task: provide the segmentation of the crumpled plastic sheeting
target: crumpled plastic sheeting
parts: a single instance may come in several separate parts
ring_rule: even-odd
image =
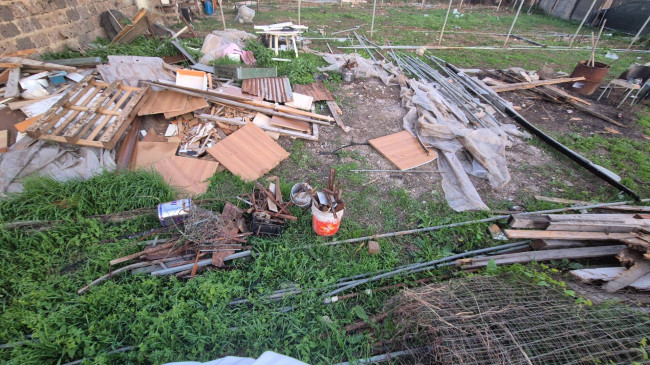
[[[105,170],[114,171],[116,167],[112,152],[104,149],[87,147],[81,147],[43,141],[38,141],[30,147],[22,147],[28,145],[32,140],[28,137],[24,137],[20,143],[12,146],[8,152],[0,155],[0,196],[5,196],[10,193],[20,193],[23,189],[22,179],[32,175],[46,176],[61,181],[73,179],[87,179]]]
[[[398,78],[401,88],[402,104],[410,109],[403,119],[403,124],[406,130],[417,130],[424,143],[432,146],[439,151],[438,166],[441,173],[443,191],[450,207],[456,211],[479,210],[488,210],[470,179],[468,174],[481,178],[487,178],[491,186],[496,188],[501,187],[511,181],[504,149],[512,144],[509,135],[526,137],[527,133],[518,131],[516,126],[510,124],[474,129],[464,112],[440,93],[437,88],[423,82]]]
[[[386,71],[386,67],[391,70],[392,65],[377,61],[369,60],[356,53],[348,54],[340,54],[320,53],[316,52],[316,54],[320,56],[331,65],[330,66],[318,68],[320,72],[334,71],[339,71],[348,60],[352,60],[357,63],[357,67],[354,69],[355,77],[362,78],[369,78],[376,77],[382,80],[385,85],[391,85],[391,81],[395,78],[394,74],[390,74]]]
[[[174,81],[174,78],[164,70],[163,62],[162,58],[154,57],[126,56],[108,56],[109,64],[99,65],[95,66],[106,83],[111,83],[118,80],[122,80],[128,86],[138,87],[140,81],[162,81],[160,80]]]
[[[200,63],[207,65],[212,61],[219,58],[225,57],[225,55],[233,53],[241,55],[242,49],[235,43],[223,37],[213,34],[208,34],[205,38],[201,50],[203,55],[200,59]]]
[[[463,211],[478,210],[490,210],[482,200],[467,174],[462,163],[455,153],[440,151],[438,154],[438,168],[442,177],[442,185],[446,200],[452,209],[459,212]]]

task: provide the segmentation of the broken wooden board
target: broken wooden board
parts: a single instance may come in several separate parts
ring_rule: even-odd
[[[614,279],[608,282],[603,288],[605,291],[612,293],[624,288],[644,276],[650,273],[650,261],[644,260],[640,254],[635,253],[635,262],[633,266],[617,275]]]
[[[231,172],[246,181],[252,181],[257,179],[272,169],[289,156],[289,153],[274,141],[260,128],[252,123],[248,123],[206,151],[211,155]]]
[[[609,282],[615,279],[620,274],[628,270],[622,267],[608,267],[606,268],[583,269],[573,270],[569,272],[571,275],[584,282],[590,283],[594,281],[602,281]],[[630,287],[639,290],[650,290],[650,274],[646,274],[627,285]]]
[[[136,38],[147,31],[150,25],[155,23],[159,16],[153,13],[147,12],[146,9],[141,9],[132,20],[132,24],[127,25],[123,27],[119,34],[116,35],[111,42],[111,44],[117,43],[120,44],[127,44],[132,42]]]
[[[263,129],[266,127],[271,127],[271,118],[262,113],[258,112],[253,121],[254,124]],[[280,133],[276,132],[265,131],[265,133],[275,140],[277,141],[280,137]]]
[[[198,195],[206,192],[209,184],[209,180],[217,170],[219,162],[204,160],[195,158],[176,156],[171,157],[160,160],[153,163],[154,169],[159,172],[170,185],[190,194],[191,195]]]
[[[39,116],[32,117],[25,120],[16,124],[15,125],[16,130],[22,133],[25,133],[27,128],[40,118],[40,114]]]
[[[270,124],[277,127],[289,129],[307,133],[311,132],[310,124],[307,122],[286,118],[275,115],[270,119]]]
[[[164,112],[164,116],[167,120],[184,114],[193,112],[204,108],[209,107],[209,103],[203,98],[199,97],[189,97],[185,105],[184,109],[176,111]]]
[[[5,87],[4,98],[11,98],[16,97],[20,95],[19,82],[21,75],[21,69],[17,67],[15,68],[11,68],[9,72],[7,82]]]
[[[426,153],[416,138],[407,131],[403,131],[397,133],[370,140],[369,142],[379,153],[390,161],[401,170],[406,170],[420,166],[435,160],[437,156],[436,152],[432,149],[428,149],[429,154]]]
[[[294,92],[293,95],[293,100],[285,103],[285,105],[291,107],[308,111],[311,111],[312,106],[315,99],[311,96],[306,95]]]
[[[629,233],[616,233],[594,232],[555,231],[537,230],[520,230],[506,229],[505,232],[506,236],[510,239],[553,239],[576,240],[620,240],[634,237]]]
[[[84,146],[112,149],[126,131],[137,112],[137,107],[139,102],[149,90],[148,86],[141,88],[125,86],[120,81],[109,84],[97,81],[88,75],[83,81],[77,84],[26,130],[27,134],[33,138],[53,141],[61,143],[69,143]]]
[[[574,77],[572,78],[565,78],[546,80],[542,80],[530,82],[515,83],[495,86],[491,86],[492,90],[498,93],[508,91],[521,90],[530,89],[539,86],[549,85],[556,84],[586,80],[584,77]]]
[[[184,110],[189,96],[170,90],[163,90],[165,91],[151,92],[149,96],[142,104],[143,104],[138,113],[139,116],[155,114],[160,114],[168,112],[174,112]]]
[[[341,118],[342,112],[338,105],[335,101],[326,101],[326,103],[336,123],[344,132],[348,133],[351,129],[350,127],[346,126],[343,122]]]
[[[78,68],[74,67],[68,66],[51,63],[35,60],[18,57],[4,57],[0,59],[0,63],[11,63],[20,64],[23,69],[28,70],[36,70],[57,71],[76,72]]]
[[[314,83],[308,84],[299,84],[293,85],[294,91],[295,92],[313,97],[314,102],[321,101],[334,101],[335,99],[331,93],[327,88],[323,82],[319,81]]]
[[[539,251],[534,251],[505,254],[473,259],[463,259],[455,261],[457,266],[461,266],[465,269],[478,268],[487,266],[493,260],[498,265],[555,260],[568,259],[578,259],[613,256],[625,249],[625,245],[613,245],[611,246],[588,247]]]
[[[133,162],[132,165],[132,169],[146,169],[151,167],[155,162],[166,158],[170,158],[175,155],[178,148],[178,143],[170,142],[144,142],[140,141],[136,143],[132,158]]]

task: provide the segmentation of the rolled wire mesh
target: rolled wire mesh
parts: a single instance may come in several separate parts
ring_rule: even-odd
[[[393,312],[397,330],[394,340],[409,348],[425,345],[430,350],[418,353],[417,362],[436,364],[566,364],[649,363],[641,341],[650,338],[650,317],[632,309],[619,306],[583,306],[575,304],[575,300],[554,289],[509,277],[504,278],[477,276],[405,291],[388,305]]]

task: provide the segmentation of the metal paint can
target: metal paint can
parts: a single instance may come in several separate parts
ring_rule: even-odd
[[[163,227],[174,225],[182,224],[184,216],[188,215],[191,207],[191,198],[177,200],[170,202],[158,204],[158,216],[161,223]]]

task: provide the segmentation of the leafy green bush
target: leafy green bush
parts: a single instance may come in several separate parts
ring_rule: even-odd
[[[310,53],[300,53],[298,58],[295,58],[295,53],[292,51],[280,51],[277,57],[271,49],[265,47],[255,40],[251,40],[246,44],[246,49],[253,52],[257,61],[257,65],[261,67],[277,67],[278,72],[278,76],[287,76],[292,84],[307,84],[315,81],[313,74],[318,73],[318,68],[328,65],[321,57]],[[281,58],[290,59],[290,62],[282,61],[275,61],[271,58]]]

